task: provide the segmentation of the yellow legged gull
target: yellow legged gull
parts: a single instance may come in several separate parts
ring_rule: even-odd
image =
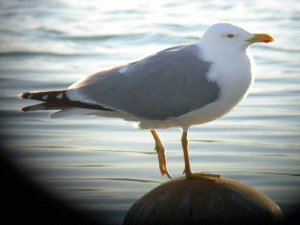
[[[181,140],[184,156],[185,167],[184,172],[189,179],[197,175],[192,173],[189,162],[187,137],[189,126],[206,123],[216,119],[227,113],[246,96],[253,81],[252,66],[252,60],[247,53],[247,49],[250,44],[258,42],[270,42],[274,40],[269,34],[253,34],[241,28],[228,23],[219,23],[211,26],[206,30],[200,42],[189,45],[183,45],[169,48],[149,56],[144,59],[97,73],[80,80],[64,90],[29,92],[20,94],[19,98],[38,100],[44,102],[39,104],[26,107],[22,111],[45,110],[59,110],[51,114],[52,118],[76,115],[93,115],[105,117],[115,117],[134,122],[139,128],[150,130],[156,142],[155,147],[158,154],[160,173],[171,177],[166,164],[165,149],[155,129],[163,128],[178,127],[182,128],[182,136]]]

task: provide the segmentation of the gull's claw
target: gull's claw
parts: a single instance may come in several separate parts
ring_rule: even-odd
[[[155,129],[152,129],[150,130],[155,140],[155,146],[154,150],[157,152],[159,164],[160,172],[161,172],[162,176],[166,175],[170,178],[172,178],[172,177],[167,168],[166,162],[165,149]]]
[[[157,152],[159,164],[160,171],[162,175],[163,176],[167,175],[168,178],[172,178],[172,177],[167,168],[166,161],[165,150],[164,146],[161,146],[157,144],[155,146],[155,151]]]
[[[213,181],[221,177],[219,176],[221,175],[216,174],[200,173],[186,173],[186,178],[189,179],[202,179],[209,180]]]

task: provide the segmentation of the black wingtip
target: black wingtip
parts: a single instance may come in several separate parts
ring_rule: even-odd
[[[29,111],[44,110],[51,109],[51,106],[49,107],[48,108],[46,103],[38,103],[40,104],[31,105],[23,108],[19,111],[25,112]]]
[[[27,108],[29,107],[25,107],[19,110],[20,112],[24,112],[31,111]]]
[[[24,92],[26,93],[22,93],[17,96],[21,99],[31,98],[31,93],[29,92]]]
[[[25,98],[24,97],[24,93],[22,93],[17,96],[17,97],[21,99]]]
[[[28,107],[24,107],[18,110],[21,112],[33,111],[31,109],[31,106],[26,106]]]

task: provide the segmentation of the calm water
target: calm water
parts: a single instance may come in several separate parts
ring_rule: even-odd
[[[50,119],[46,112],[20,113],[18,109],[34,102],[20,100],[15,97],[21,92],[32,90],[47,90],[64,88],[85,75],[116,65],[139,59],[164,48],[177,45],[197,42],[203,30],[210,24],[220,21],[229,21],[242,26],[253,32],[263,32],[272,34],[277,42],[266,45],[260,44],[250,47],[256,61],[256,82],[250,95],[234,111],[222,118],[209,124],[193,127],[190,131],[190,151],[192,168],[196,171],[219,173],[223,175],[251,185],[266,194],[279,204],[285,213],[289,213],[300,205],[300,62],[300,48],[299,44],[300,28],[300,5],[298,0],[286,0],[284,7],[277,1],[267,1],[253,0],[243,4],[238,1],[150,1],[115,2],[111,0],[109,4],[98,1],[62,1],[0,1],[0,98],[2,133],[9,150],[7,154],[37,182],[41,184],[54,195],[83,210],[88,210],[96,218],[105,218],[109,224],[121,224],[128,209],[139,197],[168,179],[160,176],[152,137],[149,131],[134,129],[130,123],[116,119],[95,118],[86,116],[57,119]],[[174,176],[180,176],[184,166],[180,140],[180,133],[178,128],[158,131],[167,149],[169,168]]]

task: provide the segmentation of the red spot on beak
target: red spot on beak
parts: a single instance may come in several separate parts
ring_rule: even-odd
[[[271,40],[267,38],[266,38],[261,41],[267,43],[271,42]]]

